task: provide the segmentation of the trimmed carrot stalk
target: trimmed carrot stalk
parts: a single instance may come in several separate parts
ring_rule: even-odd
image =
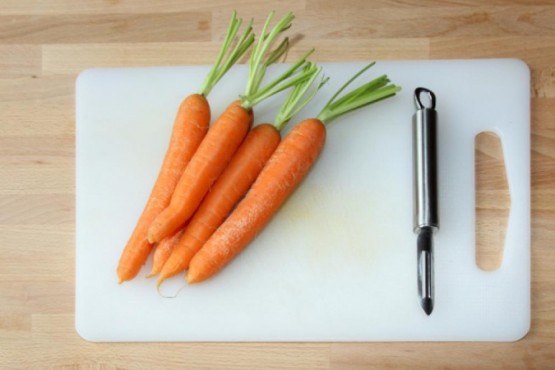
[[[307,119],[296,125],[280,144],[243,200],[200,250],[195,254],[190,263],[187,278],[188,283],[195,283],[205,280],[220,270],[244,249],[257,234],[268,222],[304,178],[316,160],[324,145],[326,134],[325,125],[318,119]]]
[[[341,115],[395,95],[400,88],[394,85],[390,85],[387,76],[381,76],[353,90],[341,98],[337,97],[349,84],[373,64],[373,62],[364,68],[342,86],[324,107],[316,118],[307,119],[296,125],[280,144],[244,198],[190,261],[187,280],[190,284],[206,280],[218,272],[249,244],[252,240],[265,226],[306,176],[318,157],[324,145],[326,136],[325,124]]]
[[[147,241],[147,232],[151,223],[169,203],[176,185],[184,169],[202,141],[208,129],[210,118],[210,110],[209,105],[205,97],[199,94],[194,94],[187,97],[180,106],[174,124],[169,145],[160,171],[145,207],[131,236],[120,258],[117,270],[118,277],[120,283],[134,278],[146,261],[153,246]]]
[[[174,234],[193,214],[213,183],[225,168],[232,156],[243,140],[253,121],[252,111],[244,109],[238,100],[230,105],[214,123],[184,172],[176,187],[169,206],[157,216],[150,226],[148,233],[148,242],[153,243],[158,242],[170,235]]]
[[[246,51],[254,41],[251,21],[232,49],[233,42],[243,20],[235,18],[237,13],[233,12],[226,36],[215,62],[202,85],[199,94],[193,94],[184,99],[179,108],[172,132],[170,143],[157,180],[145,207],[131,236],[121,255],[117,270],[119,283],[130,280],[136,276],[146,261],[152,249],[152,244],[147,240],[148,230],[151,223],[168,205],[177,184],[185,168],[206,134],[210,121],[210,109],[206,97],[215,85],[231,67]]]
[[[282,18],[270,32],[265,32],[274,14],[272,11],[264,26],[261,37],[254,48],[249,61],[249,73],[245,95],[241,95],[241,100],[230,105],[224,113],[210,129],[205,139],[183,174],[171,200],[170,204],[152,223],[148,232],[148,239],[150,243],[155,243],[172,234],[192,216],[214,182],[218,178],[245,137],[252,122],[252,108],[257,104],[275,94],[310,78],[304,69],[308,55],[306,55],[275,79],[261,88],[261,83],[268,67],[277,61],[286,50],[288,41],[284,39],[273,51],[269,50],[271,44],[282,31],[289,28],[294,17],[291,12]]]
[[[260,124],[251,130],[225,170],[206,197],[190,222],[183,236],[174,249],[171,255],[162,268],[159,278],[159,285],[166,279],[179,273],[187,268],[190,260],[223,221],[238,201],[247,191],[256,178],[266,162],[280,142],[280,133],[272,124]]]
[[[257,177],[267,161],[273,153],[281,140],[280,131],[285,127],[292,117],[310,101],[327,80],[323,78],[317,89],[307,96],[306,92],[322,69],[308,62],[303,70],[309,78],[300,81],[291,91],[281,107],[273,124],[265,123],[254,127],[249,133],[214,186],[206,196],[190,221],[186,231],[159,274],[158,286],[166,279],[179,273],[187,268],[191,259],[225,219],[234,206],[241,200]]]
[[[153,257],[153,264],[150,273],[146,276],[147,278],[152,277],[160,273],[165,263],[168,259],[172,253],[175,247],[186,229],[183,228],[171,237],[167,237],[157,244],[154,250]]]

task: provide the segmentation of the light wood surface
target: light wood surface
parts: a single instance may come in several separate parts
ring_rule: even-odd
[[[135,0],[0,0],[0,362],[2,368],[203,368],[356,369],[379,368],[551,368],[555,364],[555,189],[553,185],[555,166],[555,3],[549,1],[497,0],[486,2],[479,1],[391,0],[369,1],[360,0],[236,1]],[[291,32],[296,40],[290,59],[315,46],[315,61],[334,61],[400,59],[514,57],[523,59],[532,70],[532,318],[530,334],[516,343],[135,343],[97,344],[83,341],[74,330],[74,145],[74,84],[77,73],[88,67],[208,64],[213,60],[231,10],[236,9],[244,18],[255,17],[257,30],[269,10],[293,10],[298,18]],[[478,144],[480,190],[477,211],[483,221],[480,236],[484,250],[483,268],[494,268],[509,204],[500,152],[494,141],[485,139]]]

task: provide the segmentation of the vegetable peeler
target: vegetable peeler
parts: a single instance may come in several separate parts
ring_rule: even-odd
[[[420,87],[415,89],[414,96],[416,111],[413,117],[413,156],[414,220],[414,232],[418,234],[417,241],[417,285],[420,304],[427,315],[430,315],[434,307],[434,280],[433,235],[439,228],[438,199],[437,145],[437,113],[435,109],[436,101],[435,93],[426,88]],[[427,96],[426,101],[421,96]]]

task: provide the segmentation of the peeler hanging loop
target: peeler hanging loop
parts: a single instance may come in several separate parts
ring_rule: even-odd
[[[415,103],[418,110],[425,109],[435,109],[436,99],[435,94],[430,90],[426,88],[420,87],[419,87],[415,89],[414,97],[415,99]],[[426,93],[427,94],[430,106],[427,106],[422,102],[421,97],[422,93]]]

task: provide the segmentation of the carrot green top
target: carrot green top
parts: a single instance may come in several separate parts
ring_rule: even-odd
[[[339,94],[353,82],[358,77],[375,64],[375,62],[371,62],[357,73],[340,88],[332,97],[322,109],[317,118],[326,124],[338,117],[347,113],[395,95],[402,88],[393,84],[389,84],[390,82],[387,75],[383,75],[368,82],[344,95],[343,97],[338,98]]]
[[[207,96],[215,85],[249,48],[254,41],[254,35],[252,32],[252,18],[241,36],[237,41],[234,48],[232,50],[232,45],[235,38],[242,23],[242,19],[236,17],[236,13],[234,10],[227,30],[226,35],[215,62],[209,73],[207,75],[202,85],[199,94]]]
[[[309,93],[307,92],[317,77],[321,73],[322,68],[311,62],[306,62],[300,75],[306,74],[308,77],[299,81],[293,87],[285,100],[279,110],[274,121],[274,125],[279,132],[287,125],[291,118],[301,111],[314,97],[321,87],[330,79],[326,77],[322,77],[318,85]]]
[[[247,82],[245,92],[241,97],[241,104],[243,108],[250,109],[262,101],[290,87],[298,85],[300,82],[311,78],[313,74],[314,70],[310,68],[306,68],[308,56],[314,51],[312,50],[308,52],[272,81],[262,87],[262,82],[269,66],[276,63],[287,50],[289,45],[288,38],[284,38],[272,51],[270,49],[273,43],[282,32],[290,28],[294,15],[290,12],[280,19],[274,27],[268,31],[269,25],[275,13],[271,12],[267,18],[257,42],[253,48],[248,64],[249,69]]]

